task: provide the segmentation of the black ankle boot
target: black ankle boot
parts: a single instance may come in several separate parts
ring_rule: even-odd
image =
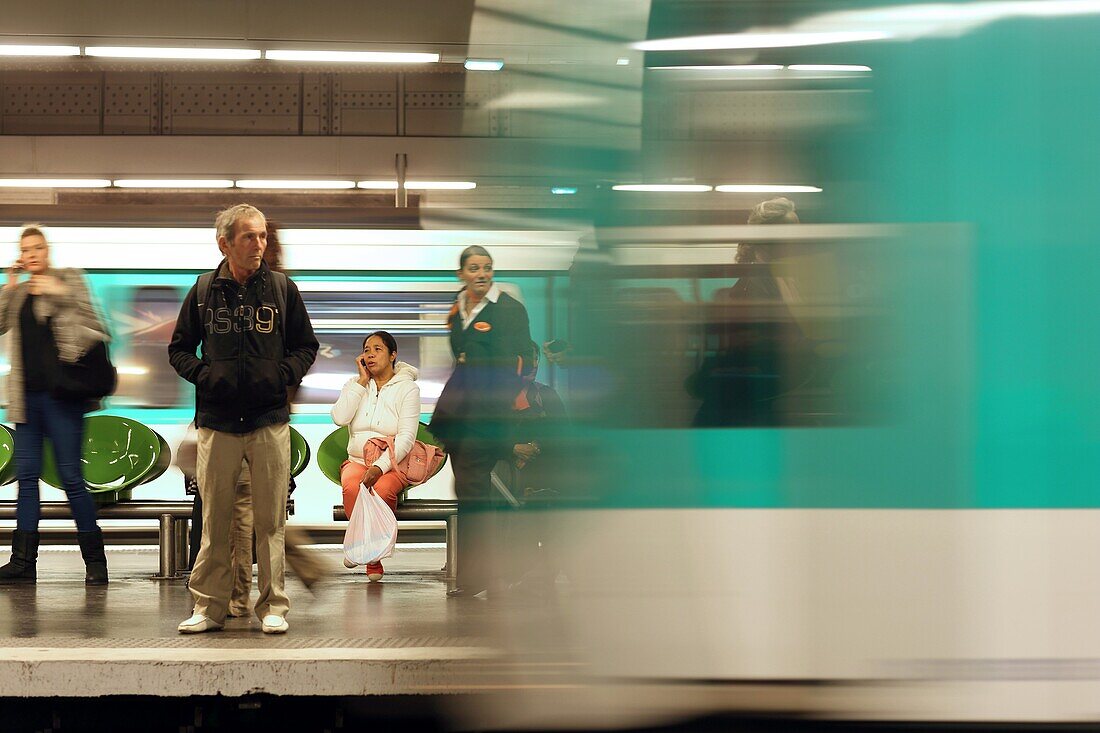
[[[16,529],[12,533],[12,554],[9,562],[0,568],[0,584],[34,584],[36,580],[36,566],[39,542],[39,535],[37,531],[29,532]]]
[[[100,529],[86,532],[78,532],[78,541],[86,567],[86,585],[103,585],[108,583],[107,563],[104,550],[103,537]]]

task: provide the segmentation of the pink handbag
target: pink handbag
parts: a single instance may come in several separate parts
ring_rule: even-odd
[[[364,444],[363,457],[365,465],[370,466],[385,452],[389,452],[392,470],[396,471],[406,485],[419,485],[435,474],[444,459],[444,453],[439,447],[427,444],[419,440],[415,440],[407,455],[398,463],[395,459],[393,437],[377,437],[369,440]]]

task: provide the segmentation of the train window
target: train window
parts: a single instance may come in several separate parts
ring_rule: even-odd
[[[850,241],[804,238],[787,246],[769,243],[775,256],[765,263],[737,263],[737,244],[722,241],[723,232],[703,247],[670,243],[655,254],[652,247],[638,248],[642,255],[632,258],[631,243],[617,243],[628,251],[613,253],[615,286],[602,308],[614,340],[614,353],[608,357],[620,374],[616,407],[608,412],[636,427],[736,427],[833,426],[862,422],[868,419],[866,394],[885,379],[876,370],[879,362],[864,348],[873,329],[873,306],[859,295],[858,280],[868,278],[875,262],[873,251]]]
[[[423,411],[430,411],[450,374],[453,362],[450,352],[445,320],[454,297],[455,286],[448,283],[387,283],[387,289],[372,283],[299,283],[320,347],[316,362],[305,378],[295,398],[296,409],[301,412],[325,411],[332,405],[344,383],[356,374],[354,360],[361,351],[364,337],[373,331],[386,330],[394,336],[398,345],[398,359],[418,368]]]
[[[184,399],[180,389],[185,385],[167,364],[167,348],[175,328],[180,307],[187,290],[170,286],[143,286],[135,289],[128,305],[128,312],[112,326],[116,336],[125,336],[129,341],[127,353],[121,355],[116,347],[113,355],[119,370],[118,388],[111,400],[112,404],[151,407],[174,407]]]

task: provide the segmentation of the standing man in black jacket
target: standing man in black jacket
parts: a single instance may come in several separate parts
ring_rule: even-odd
[[[243,460],[250,466],[260,596],[254,609],[265,633],[285,633],[289,601],[284,588],[284,531],[290,456],[288,387],[298,384],[314,362],[319,346],[298,289],[284,274],[272,272],[263,260],[267,235],[265,215],[251,205],[239,204],[219,213],[216,224],[218,246],[225,258],[214,272],[201,276],[184,300],[169,349],[170,362],[179,375],[196,386],[198,443],[197,474],[205,529],[189,585],[195,601],[194,614],[178,626],[180,633],[199,633],[223,627],[232,588],[230,545],[230,527],[237,484]],[[201,343],[201,358],[195,354]]]

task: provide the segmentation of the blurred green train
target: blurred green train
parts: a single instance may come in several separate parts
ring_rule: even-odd
[[[679,132],[700,146],[722,117],[772,114],[738,140],[743,156],[727,158],[727,181],[760,168],[755,153],[781,172],[760,183],[813,183],[822,192],[794,194],[803,224],[773,229],[678,225],[661,228],[631,225],[641,214],[626,202],[601,215],[600,256],[588,258],[586,298],[600,319],[575,337],[607,371],[606,401],[577,440],[578,474],[590,477],[599,509],[571,512],[557,524],[573,587],[570,626],[589,651],[587,674],[607,682],[600,699],[629,721],[628,681],[644,686],[647,711],[749,710],[874,719],[997,721],[1096,721],[1100,603],[1100,327],[1096,322],[1100,260],[1093,221],[1100,196],[1100,4],[1087,2],[823,3],[656,4],[650,39],[730,31],[729,45],[748,32],[880,31],[873,41],[746,50],[646,54],[646,64],[776,64],[775,73],[647,70],[644,132],[672,114],[695,125]],[[765,276],[801,281],[801,298],[783,295],[770,316],[728,299],[739,244],[775,243],[786,251]],[[721,343],[755,319],[770,323],[771,360],[739,361],[749,347]],[[655,136],[640,146],[654,150],[649,180],[670,180],[691,170]],[[867,72],[811,82],[789,73],[795,64],[863,64]],[[705,28],[678,21],[681,10],[707,15]]]

